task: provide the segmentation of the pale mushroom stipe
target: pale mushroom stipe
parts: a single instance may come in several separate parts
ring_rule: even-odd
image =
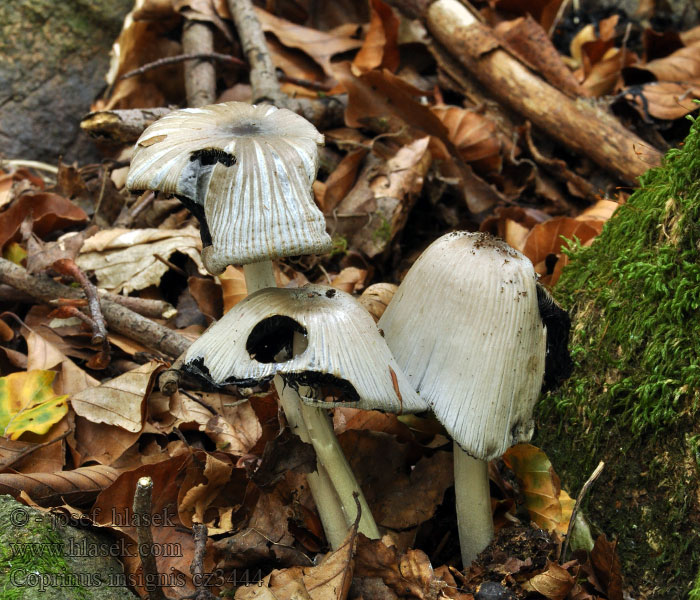
[[[529,440],[533,432],[532,410],[542,387],[546,350],[546,331],[539,313],[535,272],[529,260],[506,244],[485,234],[458,232],[444,235],[428,247],[411,268],[378,323],[399,365],[422,399],[427,402],[454,441],[455,481],[460,542],[465,568],[486,547],[493,535],[487,464],[514,444]]]

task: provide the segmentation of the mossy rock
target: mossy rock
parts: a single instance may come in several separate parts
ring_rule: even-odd
[[[700,427],[698,423],[700,390],[700,120],[696,120],[682,146],[667,153],[663,165],[646,173],[640,180],[640,186],[618,210],[591,247],[574,247],[554,294],[573,316],[571,347],[576,366],[573,375],[560,390],[543,398],[538,405],[538,433],[535,442],[546,451],[570,492],[578,492],[600,459],[606,461],[606,468],[583,506],[594,527],[617,539],[626,584],[636,598],[673,599],[687,598],[700,567]],[[700,600],[700,583],[690,597]]]
[[[68,526],[63,523],[63,513],[58,513],[56,518],[35,509],[22,505],[9,496],[0,495],[0,597],[4,600],[31,600],[40,598],[58,600],[135,600],[135,596],[123,586],[126,579],[122,566],[115,556],[118,545],[91,531]]]

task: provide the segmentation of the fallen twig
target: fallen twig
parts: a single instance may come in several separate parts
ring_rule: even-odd
[[[155,559],[153,538],[150,526],[152,519],[151,513],[153,482],[150,477],[141,477],[138,481],[134,495],[133,506],[133,513],[137,535],[138,549],[144,576],[146,590],[150,600],[163,600],[167,599],[162,589]]]
[[[110,329],[141,343],[171,358],[179,357],[192,343],[180,334],[141,315],[103,296],[100,303],[104,317]],[[5,259],[0,258],[0,281],[28,294],[35,299],[49,305],[59,298],[82,298],[82,291],[60,284],[45,276],[33,276],[28,274],[26,270]]]
[[[174,56],[161,58],[155,61],[146,64],[136,69],[127,72],[119,78],[121,80],[128,79],[161,67],[186,61],[197,60],[212,60],[236,64],[247,68],[247,64],[239,58],[229,55],[213,52],[191,52]]]

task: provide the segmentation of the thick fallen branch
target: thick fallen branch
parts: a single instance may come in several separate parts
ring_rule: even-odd
[[[184,66],[184,73],[187,103],[188,107],[199,107],[215,103],[216,97],[216,68],[212,62],[205,60],[198,60],[194,61],[187,61]],[[184,52],[189,54],[198,53],[212,53],[214,49],[214,33],[210,24],[187,19],[183,27],[182,42]]]
[[[189,346],[191,342],[173,330],[152,321],[105,297],[100,297],[100,305],[109,329],[126,336],[166,355],[175,358],[181,355]],[[31,276],[22,268],[7,260],[0,258],[0,283],[5,283],[31,296],[36,300],[49,304],[60,298],[83,298],[82,291],[60,284],[45,276]]]
[[[81,128],[92,137],[115,143],[126,144],[134,143],[146,127],[172,110],[168,108],[152,108],[148,109],[129,109],[91,112],[83,118],[80,124]]]
[[[627,183],[634,184],[637,177],[651,167],[660,164],[661,155],[657,150],[624,128],[613,116],[584,99],[574,100],[544,81],[503,48],[500,41],[490,28],[482,24],[457,0],[413,0],[407,3],[394,1],[398,9],[420,16],[433,36],[498,100],[530,120],[539,128],[568,148],[586,156]]]

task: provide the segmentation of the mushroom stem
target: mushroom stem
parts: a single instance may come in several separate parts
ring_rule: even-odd
[[[490,496],[488,469],[488,462],[471,457],[454,442],[454,465],[456,504],[459,537],[464,570],[468,568],[478,555],[490,542],[494,535]]]
[[[300,393],[283,384],[281,377],[275,376],[274,381],[284,411],[291,428],[304,442],[313,444],[317,457],[317,472],[308,474],[307,479],[329,542],[335,550],[342,544],[349,528],[356,520],[357,508],[353,495],[357,493],[362,513],[358,530],[371,539],[377,539],[381,537],[363,493],[341,449],[324,409],[305,406],[301,401]],[[266,287],[277,287],[271,261],[246,264],[243,268],[249,295]],[[293,344],[295,352],[303,337],[295,335]]]

